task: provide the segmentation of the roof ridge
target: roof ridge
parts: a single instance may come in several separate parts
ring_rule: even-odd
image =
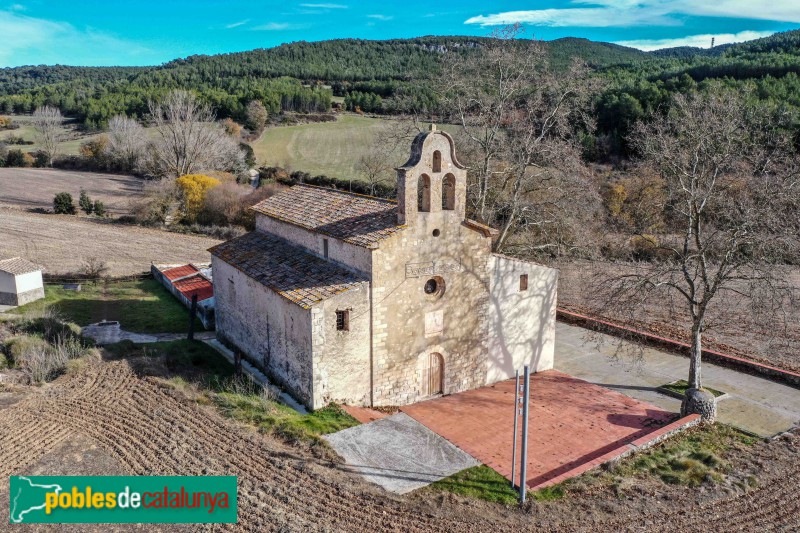
[[[359,198],[374,200],[394,205],[397,205],[397,199],[390,199],[364,194],[347,191],[331,187],[302,183],[293,184],[292,187],[299,186],[322,190],[329,191],[345,195],[353,196]]]

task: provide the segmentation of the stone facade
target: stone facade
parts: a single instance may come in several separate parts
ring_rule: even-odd
[[[452,140],[446,133],[433,130],[415,138],[409,161],[398,169],[398,203],[299,185],[254,207],[257,214],[256,233],[276,236],[312,259],[291,262],[293,270],[278,277],[242,273],[251,266],[253,253],[245,249],[214,260],[214,280],[219,335],[245,352],[309,406],[316,409],[331,401],[360,405],[404,405],[425,398],[467,390],[510,377],[524,364],[531,364],[536,371],[552,368],[557,270],[491,253],[494,230],[466,219],[466,170],[457,160]],[[307,270],[309,264],[320,260],[337,266],[336,290]],[[284,268],[284,263],[276,260],[275,269]]]

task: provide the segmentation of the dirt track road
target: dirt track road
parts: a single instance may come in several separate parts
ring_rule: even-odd
[[[201,531],[498,531],[536,529],[541,531],[658,530],[748,531],[795,530],[800,526],[800,502],[795,491],[800,484],[800,434],[754,448],[744,465],[758,470],[758,487],[749,492],[668,488],[659,495],[635,494],[629,498],[578,495],[558,502],[533,503],[526,513],[510,508],[425,492],[405,498],[393,497],[301,449],[288,446],[221,417],[212,407],[203,407],[186,399],[183,395],[135,372],[128,362],[119,360],[93,365],[74,375],[62,377],[51,385],[28,393],[21,401],[0,410],[0,477],[29,472],[40,458],[76,435],[85,436],[113,460],[119,471],[137,475],[189,475],[222,474],[239,476],[239,525],[196,527]],[[8,503],[7,484],[0,484],[0,514],[6,516]]]

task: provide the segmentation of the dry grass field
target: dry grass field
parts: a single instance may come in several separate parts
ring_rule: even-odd
[[[25,168],[0,168],[0,206],[13,206],[25,209],[52,209],[53,197],[60,192],[69,192],[77,203],[80,190],[84,189],[93,200],[101,200],[112,215],[126,214],[129,210],[130,199],[141,195],[143,180],[132,176],[79,171],[70,171],[51,169]]]
[[[94,219],[63,215],[53,215],[29,213],[16,209],[0,207],[0,257],[21,256],[45,267],[46,272],[53,274],[77,271],[87,259],[95,257],[105,261],[110,269],[109,275],[124,275],[138,273],[149,270],[151,262],[162,263],[209,262],[210,256],[206,250],[220,241],[215,239],[119,224],[106,220]]]

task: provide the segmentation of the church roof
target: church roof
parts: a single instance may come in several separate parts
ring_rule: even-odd
[[[307,309],[313,305],[357,286],[368,279],[314,255],[276,236],[259,232],[252,232],[210,248],[211,254],[231,265],[246,275],[300,306]]]
[[[376,248],[378,243],[405,227],[397,224],[397,204],[393,201],[326,188],[302,184],[298,184],[255,205],[252,209],[258,213],[338,239],[354,245],[369,248]]]

